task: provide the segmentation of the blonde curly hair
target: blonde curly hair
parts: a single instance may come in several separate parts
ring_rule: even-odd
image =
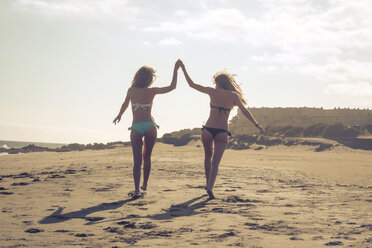
[[[225,71],[222,71],[217,73],[213,76],[214,82],[214,83],[223,89],[232,91],[237,93],[239,97],[243,104],[247,104],[246,100],[244,99],[242,91],[240,87],[236,82],[234,78],[235,74],[231,74]]]

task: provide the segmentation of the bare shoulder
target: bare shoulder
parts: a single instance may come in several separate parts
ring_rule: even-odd
[[[222,90],[223,93],[225,97],[229,98],[230,99],[234,99],[239,98],[239,96],[236,92],[227,90]]]
[[[155,91],[159,89],[161,87],[150,87],[148,88],[147,88],[150,92],[153,91]]]
[[[151,87],[146,89],[148,93],[149,92],[151,94],[156,94],[162,89],[159,87]]]
[[[233,101],[233,105],[236,106],[238,106],[241,102],[240,98],[238,94],[238,93],[231,91],[231,97]]]
[[[204,88],[201,89],[201,91],[207,94],[212,95],[216,93],[217,91],[215,88],[207,86],[200,86]]]
[[[147,93],[149,89],[147,88],[143,88],[131,87],[129,88],[128,89],[127,95],[128,94],[130,96],[135,96],[139,95],[146,94],[146,91]]]
[[[127,91],[128,94],[131,94],[135,89],[135,87],[129,87]]]

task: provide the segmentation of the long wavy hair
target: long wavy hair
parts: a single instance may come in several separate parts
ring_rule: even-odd
[[[142,88],[146,88],[150,87],[153,82],[155,77],[156,77],[154,69],[148,66],[142,66],[136,73],[132,81],[131,87]]]
[[[215,74],[213,78],[214,79],[214,83],[223,89],[235,92],[237,93],[243,104],[247,104],[246,100],[244,98],[242,91],[240,87],[233,78],[235,75],[230,74],[224,71],[223,71]]]

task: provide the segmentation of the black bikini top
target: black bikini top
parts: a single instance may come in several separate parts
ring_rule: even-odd
[[[231,109],[224,108],[222,107],[215,106],[211,104],[210,103],[210,107],[213,108],[218,109],[220,113],[222,111],[226,112],[230,112]]]

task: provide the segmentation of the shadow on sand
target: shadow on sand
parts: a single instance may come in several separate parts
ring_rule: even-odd
[[[96,224],[106,222],[111,222],[120,221],[133,218],[146,218],[156,220],[167,220],[179,217],[196,215],[198,214],[205,213],[201,211],[195,211],[198,209],[203,208],[210,199],[209,200],[208,195],[204,194],[204,195],[196,197],[188,201],[175,205],[173,205],[163,213],[159,214],[142,216],[132,215],[123,218],[108,220],[100,221],[87,223],[87,225]],[[195,203],[197,201],[203,198],[206,197],[208,198],[204,200],[203,201]]]
[[[348,147],[353,149],[372,150],[372,139],[366,138],[332,138],[332,140],[336,141],[341,144]]]
[[[55,212],[39,221],[40,224],[51,224],[63,222],[72,219],[84,219],[91,222],[98,221],[104,219],[103,217],[86,217],[89,215],[96,212],[104,211],[109,210],[116,209],[129,202],[133,201],[133,199],[126,199],[128,200],[123,200],[115,202],[109,203],[102,203],[102,204],[87,208],[81,209],[81,210],[62,214],[62,212],[64,208],[63,207],[59,207]]]
[[[194,203],[195,202],[203,198],[209,196],[207,195],[201,195],[203,196],[196,197],[188,201],[175,205],[171,205],[171,207],[164,213],[153,215],[149,215],[142,218],[150,218],[156,220],[165,220],[175,218],[177,217],[188,216],[196,215],[204,212],[199,211],[196,211],[196,210],[204,207],[209,200],[210,202],[209,198],[206,199],[200,202]]]

